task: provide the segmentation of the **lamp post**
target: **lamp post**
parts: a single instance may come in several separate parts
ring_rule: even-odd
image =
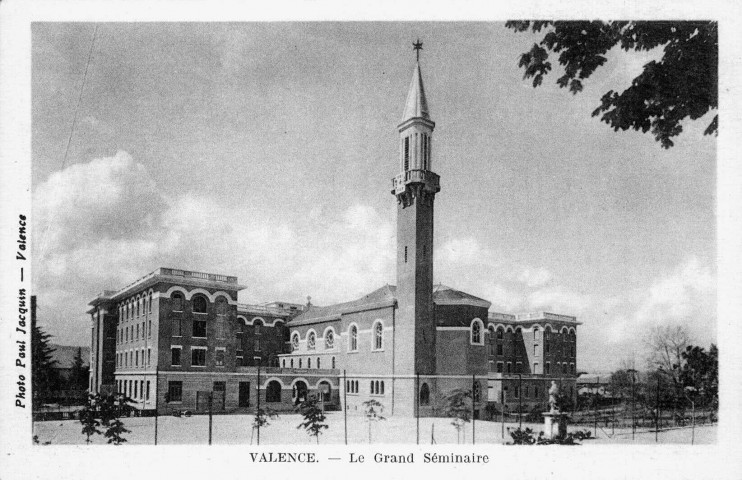
[[[257,361],[257,367],[258,365],[257,374],[257,383],[256,387],[257,395],[257,405],[256,414],[258,418],[257,427],[257,445],[260,446],[260,423],[261,419],[260,418],[261,414],[260,409],[260,400],[261,396],[260,391],[260,370],[262,361],[262,357],[258,356],[254,356],[253,359]]]

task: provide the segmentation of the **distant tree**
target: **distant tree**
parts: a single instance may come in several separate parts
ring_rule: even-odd
[[[48,398],[52,391],[56,389],[59,383],[59,377],[55,369],[57,362],[53,358],[54,349],[50,346],[49,341],[52,336],[47,334],[41,327],[37,326],[33,328],[31,342],[32,365],[33,405],[35,409],[40,406],[44,399]]]
[[[297,410],[303,417],[303,422],[297,426],[297,430],[303,428],[310,436],[314,436],[318,445],[319,441],[319,437],[328,426],[325,422],[327,418],[317,400],[314,396],[306,396],[308,397],[297,406]]]
[[[713,343],[707,353],[704,348],[696,346],[687,346],[682,355],[684,362],[681,371],[681,380],[684,388],[691,387],[690,391],[694,393],[693,397],[694,401],[700,400],[705,404],[716,406],[718,403],[718,348]]]
[[[718,26],[717,22],[664,21],[508,21],[505,26],[518,32],[530,31],[537,33],[544,31],[544,37],[520,57],[519,66],[525,70],[524,78],[532,78],[534,87],[541,85],[544,76],[552,70],[549,53],[558,54],[558,62],[565,70],[555,83],[575,94],[583,90],[583,82],[607,62],[606,53],[617,46],[626,51],[647,51],[663,46],[662,59],[645,64],[643,70],[622,93],[609,91],[602,96],[600,105],[591,113],[616,131],[632,129],[645,133],[650,130],[662,147],[666,149],[674,145],[672,139],[683,131],[681,122],[687,118],[695,120],[718,108]],[[718,129],[718,115],[715,115],[703,134],[716,134]]]
[[[455,428],[457,432],[457,443],[461,443],[461,434],[466,423],[471,422],[472,408],[472,391],[464,389],[455,389],[448,394],[445,398],[446,402],[445,415],[453,419],[451,423]]]
[[[69,385],[72,390],[86,390],[88,385],[89,367],[85,366],[82,355],[82,351],[81,347],[78,347],[76,354],[72,361]]]
[[[681,326],[661,325],[650,329],[645,339],[645,343],[648,349],[648,355],[647,359],[650,368],[654,368],[670,378],[675,386],[679,387],[681,385],[680,374],[683,361],[682,355],[689,343],[689,337],[685,329]]]
[[[366,416],[368,424],[368,435],[369,445],[372,441],[372,425],[377,422],[386,420],[386,418],[381,415],[383,413],[384,409],[383,405],[375,399],[370,399],[370,400],[363,402],[365,416]]]

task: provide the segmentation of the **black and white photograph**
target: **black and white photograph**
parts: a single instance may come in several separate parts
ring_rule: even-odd
[[[351,468],[431,468],[443,464],[466,476],[547,456],[599,455],[582,461],[594,469],[571,473],[565,465],[507,471],[516,478],[602,476],[597,458],[657,452],[653,472],[681,457],[694,478],[737,478],[739,459],[720,469],[701,469],[700,458],[718,459],[739,434],[739,381],[736,326],[739,280],[723,261],[739,243],[738,214],[728,199],[739,198],[739,174],[727,168],[739,116],[727,118],[718,96],[737,90],[739,80],[724,83],[719,37],[735,25],[716,15],[645,17],[537,14],[487,17],[299,18],[144,18],[35,15],[27,24],[25,93],[14,98],[27,110],[14,121],[27,124],[26,158],[3,158],[4,184],[18,183],[13,203],[3,202],[3,314],[5,411],[16,419],[13,442],[29,455],[122,455],[178,447],[180,454],[238,448],[250,463],[333,464]],[[605,478],[633,478],[641,469],[627,464]],[[4,110],[3,126],[15,123]],[[14,470],[12,479],[32,475]]]

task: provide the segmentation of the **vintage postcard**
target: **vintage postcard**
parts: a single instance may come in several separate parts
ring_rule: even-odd
[[[740,416],[738,330],[740,179],[732,148],[738,128],[738,8],[722,1],[705,10],[687,1],[667,11],[638,4],[615,9],[526,6],[506,9],[450,3],[362,6],[309,2],[280,3],[257,10],[168,2],[128,9],[121,4],[22,5],[13,1],[0,5],[3,168],[2,359],[2,478],[66,478],[234,474],[235,469],[285,478],[301,469],[308,475],[505,475],[516,478],[740,478]]]

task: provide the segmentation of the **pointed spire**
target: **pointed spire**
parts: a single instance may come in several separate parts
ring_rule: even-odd
[[[402,121],[402,123],[412,118],[422,118],[430,120],[427,102],[425,95],[419,62],[417,62],[414,69],[411,83],[409,89]]]

